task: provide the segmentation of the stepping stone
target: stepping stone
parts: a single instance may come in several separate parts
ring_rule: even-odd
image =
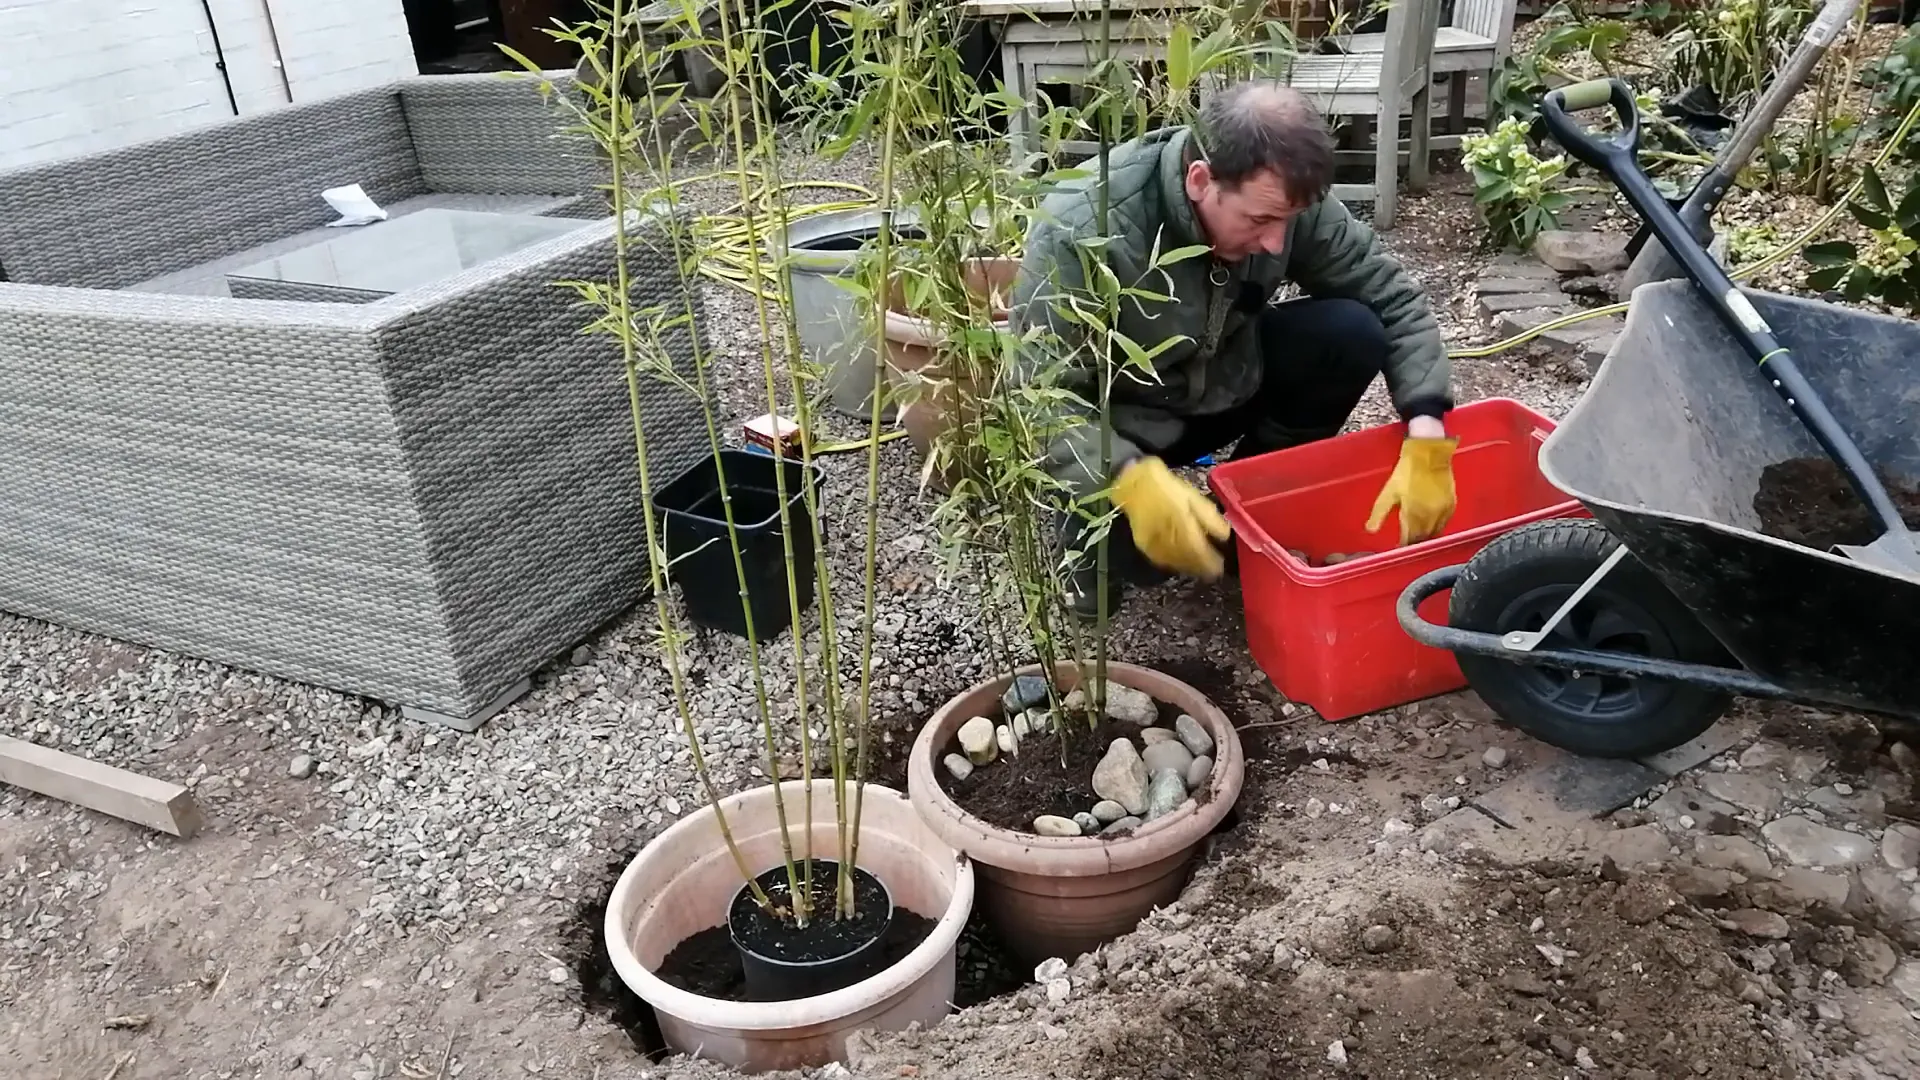
[[[1498,276],[1481,278],[1476,283],[1475,288],[1478,294],[1483,297],[1499,294],[1533,293],[1552,289],[1551,277]]]
[[[1696,767],[1746,741],[1753,733],[1753,724],[1745,720],[1723,720],[1695,739],[1657,755],[1641,759],[1641,763],[1668,776],[1674,776]]]
[[[1571,313],[1569,308],[1561,307],[1536,307],[1500,313],[1497,328],[1500,333],[1507,336],[1515,335],[1533,329]]]
[[[1503,252],[1489,260],[1486,271],[1489,276],[1501,278],[1528,278],[1550,280],[1557,280],[1559,275],[1557,271],[1530,255],[1508,252]]]
[[[1571,312],[1570,300],[1562,293],[1541,291],[1522,293],[1482,294],[1478,301],[1479,309],[1484,316],[1496,315],[1504,312],[1538,308],[1565,306]]]
[[[1521,828],[1539,824],[1563,824],[1602,817],[1629,804],[1664,778],[1657,772],[1630,760],[1568,757],[1540,765],[1474,800],[1473,805],[1508,827]]]

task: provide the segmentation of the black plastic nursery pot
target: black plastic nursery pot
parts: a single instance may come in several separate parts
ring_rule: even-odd
[[[812,521],[804,496],[808,481],[817,493],[821,471],[817,465],[810,471],[799,459],[727,448],[694,463],[653,495],[652,504],[664,520],[664,540],[671,579],[679,584],[690,621],[702,627],[748,637],[748,612],[752,618],[753,636],[765,641],[787,629],[792,619],[776,469],[783,469],[795,565],[794,583],[801,612],[810,608],[816,595]],[[734,562],[720,480],[722,472],[737,534],[746,595]]]
[[[747,884],[742,884],[729,906],[728,923],[731,938],[740,955],[748,998],[760,1001],[784,1001],[830,993],[875,975],[887,965],[885,941],[894,913],[891,894],[877,876],[856,866],[851,873],[855,902],[853,917],[841,918],[837,913],[839,862],[818,858],[811,861],[812,914],[804,927],[787,915],[775,915],[762,907]],[[754,880],[776,907],[791,913],[794,892],[786,865],[766,870]],[[804,860],[794,863],[794,875],[801,875],[809,864]]]

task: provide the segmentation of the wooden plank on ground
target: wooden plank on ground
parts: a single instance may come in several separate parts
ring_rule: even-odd
[[[7,736],[0,736],[0,781],[184,838],[192,837],[202,825],[202,818],[190,791],[185,787]]]

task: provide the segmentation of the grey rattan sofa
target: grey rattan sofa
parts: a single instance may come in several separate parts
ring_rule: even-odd
[[[609,340],[580,332],[592,315],[559,280],[612,277],[612,229],[594,153],[561,135],[563,117],[532,81],[488,75],[430,77],[206,127],[159,141],[0,174],[0,609],[385,701],[469,731],[525,690],[530,674],[640,598],[647,580],[641,504],[624,378]],[[580,228],[429,284],[358,304],[205,296],[221,268],[296,244],[337,216],[317,192],[355,182],[396,216],[429,206],[493,207],[580,218]],[[656,485],[705,452],[696,405],[682,394],[644,383]],[[637,301],[679,295],[665,254],[647,253],[634,268]]]

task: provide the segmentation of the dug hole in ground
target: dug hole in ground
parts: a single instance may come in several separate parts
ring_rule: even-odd
[[[1248,657],[1237,585],[1221,581],[1130,594],[1113,655],[1177,676],[1207,695],[1241,731],[1247,771],[1230,827],[1216,834],[1180,900],[1069,968],[1067,997],[1056,1003],[974,923],[962,933],[960,1008],[933,1029],[857,1040],[847,1063],[811,1075],[1031,1078],[1453,1077],[1894,1078],[1920,1073],[1920,919],[1913,736],[1852,716],[1744,702],[1715,729],[1715,744],[1600,817],[1558,812],[1529,785],[1563,758],[1497,723],[1471,693],[1455,693],[1332,725],[1276,694]],[[193,787],[208,825],[188,843],[9,788],[0,792],[0,1051],[18,1077],[135,1080],[226,1078],[713,1078],[737,1075],[711,1063],[646,1057],[647,1024],[604,960],[599,939],[612,884],[640,846],[701,804],[652,646],[650,615],[636,612],[542,673],[529,696],[470,736],[408,723],[379,704],[9,616],[0,618],[0,730]],[[880,782],[904,791],[907,746],[940,703],[993,674],[990,650],[966,617],[976,599],[933,579],[912,447],[885,444],[877,656]],[[1429,288],[1451,343],[1492,341],[1471,305],[1487,256],[1475,251],[1470,185],[1443,172],[1384,241]],[[717,782],[728,792],[767,783],[741,643],[713,634],[689,646]],[[1557,419],[1585,385],[1585,366],[1548,353],[1520,350],[1455,365],[1461,400],[1510,396]],[[752,349],[717,347],[732,424],[760,414]],[[754,341],[753,309],[736,291],[711,289],[717,343]],[[1377,385],[1354,426],[1391,419]],[[823,464],[845,486],[865,472],[844,455]],[[721,183],[703,194],[716,209],[733,197]]]

